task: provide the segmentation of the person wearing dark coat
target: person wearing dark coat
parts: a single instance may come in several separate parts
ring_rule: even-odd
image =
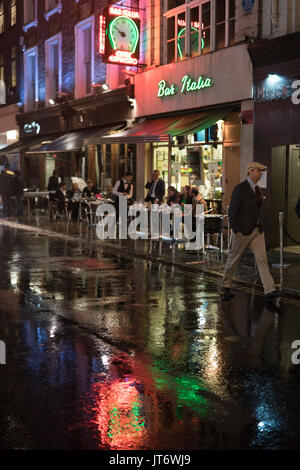
[[[49,179],[48,184],[48,190],[51,191],[58,191],[61,181],[61,179],[57,170],[55,170],[54,169],[53,174]],[[48,195],[50,196],[49,197],[50,201],[55,201],[55,194],[53,193]]]
[[[66,198],[66,183],[61,183],[58,190],[56,191],[55,198],[56,203],[57,201],[57,206],[59,214],[61,215],[63,214],[65,210]]]
[[[145,199],[145,202],[158,203],[162,203],[163,199],[165,195],[165,185],[164,181],[160,178],[160,174],[159,170],[155,170],[153,173],[151,180],[149,180],[145,186],[146,189],[148,189],[148,193]]]
[[[12,214],[11,197],[15,195],[16,191],[16,180],[15,173],[10,170],[10,166],[8,163],[4,165],[4,169],[0,176],[0,193],[2,198],[3,210],[3,218],[11,217]]]
[[[97,187],[93,184],[92,180],[88,180],[87,182],[87,186],[83,189],[82,197],[85,198],[89,198],[94,197],[97,193],[98,195],[99,191]]]
[[[263,172],[266,171],[266,167],[260,163],[253,162],[248,165],[248,178],[234,188],[228,214],[231,227],[233,231],[231,248],[227,260],[222,285],[222,300],[227,301],[235,296],[230,289],[232,283],[232,279],[241,257],[246,248],[250,248],[255,257],[258,269],[264,289],[266,301],[273,301],[279,295],[275,288],[274,281],[269,270],[266,252],[264,233],[263,214],[263,196],[258,184]]]

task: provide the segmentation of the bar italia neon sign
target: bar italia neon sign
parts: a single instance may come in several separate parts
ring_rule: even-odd
[[[139,59],[140,27],[140,18],[139,11],[112,6],[110,6],[99,19],[99,52],[103,57],[103,62],[133,66],[138,65]]]
[[[200,91],[204,89],[210,88],[214,85],[214,81],[212,78],[201,76],[196,81],[188,75],[185,75],[181,81],[181,89],[175,84],[169,84],[166,80],[161,80],[158,84],[158,95],[157,93],[158,98],[163,98],[176,95],[179,91],[181,95],[182,94],[186,94],[195,91]]]

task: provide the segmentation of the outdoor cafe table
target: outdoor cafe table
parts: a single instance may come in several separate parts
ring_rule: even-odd
[[[55,191],[50,191],[46,190],[48,191],[24,191],[23,196],[27,201],[27,208],[28,214],[29,216],[31,212],[30,205],[30,200],[31,198],[35,199],[40,198],[45,198],[49,199],[49,194],[55,194]]]

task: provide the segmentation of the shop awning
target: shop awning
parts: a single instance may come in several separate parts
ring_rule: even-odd
[[[221,119],[223,119],[232,111],[232,107],[227,107],[201,113],[195,113],[184,115],[177,115],[169,117],[165,117],[154,119],[148,119],[140,122],[133,127],[122,132],[110,135],[109,136],[105,135],[100,139],[101,143],[140,143],[163,142],[169,142],[170,135],[177,136],[181,136],[196,133],[211,126]]]
[[[26,153],[31,154],[54,153],[64,152],[75,151],[81,150],[83,146],[88,144],[95,145],[99,144],[100,138],[104,135],[113,130],[121,126],[117,126],[113,127],[98,128],[92,128],[80,130],[69,132],[50,142],[45,143],[41,145],[36,145],[29,148]]]
[[[41,145],[42,142],[47,141],[53,141],[56,137],[57,139],[58,134],[53,135],[52,133],[51,135],[35,136],[31,138],[27,138],[14,143],[1,149],[0,151],[0,155],[7,155],[12,154],[19,153],[25,150],[27,150],[32,146],[37,145]]]

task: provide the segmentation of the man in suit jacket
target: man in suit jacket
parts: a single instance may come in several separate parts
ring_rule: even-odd
[[[159,170],[155,170],[153,173],[151,180],[149,180],[145,186],[145,188],[149,190],[147,195],[145,199],[145,202],[157,203],[161,203],[165,194],[165,185],[164,181],[160,178],[160,174]]]
[[[265,166],[257,162],[252,162],[247,166],[248,174],[248,178],[234,188],[228,214],[231,228],[233,232],[232,239],[232,244],[227,261],[222,286],[222,300],[227,301],[235,296],[230,289],[233,275],[237,267],[241,257],[246,248],[250,247],[255,257],[267,301],[271,301],[279,295],[275,289],[274,281],[270,273],[268,265],[265,244],[263,218],[263,197],[259,187],[257,184],[266,168]]]

